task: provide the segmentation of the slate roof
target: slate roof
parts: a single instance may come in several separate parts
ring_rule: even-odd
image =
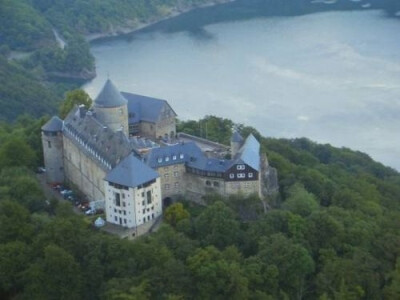
[[[232,135],[231,140],[231,142],[241,143],[245,140],[243,138],[239,133],[239,132],[235,130]]]
[[[108,79],[105,84],[103,88],[97,97],[94,102],[94,105],[98,107],[102,107],[109,108],[122,106],[127,104],[127,101],[121,94],[111,81],[112,80]]]
[[[256,170],[259,171],[260,167],[260,145],[256,138],[251,134],[246,138],[245,144],[244,142],[243,146],[239,149],[237,156],[235,158],[235,164],[244,163]]]
[[[43,131],[52,132],[57,132],[62,131],[63,126],[63,122],[59,117],[55,116],[53,116],[48,122],[41,127],[41,128]]]
[[[159,177],[158,173],[146,165],[132,154],[130,154],[124,159],[113,169],[106,175],[105,180],[114,183],[130,187],[136,187],[140,185],[144,184],[155,179]]]
[[[190,167],[209,172],[225,172],[230,165],[231,161],[212,158],[208,158],[194,142],[190,142],[188,143],[180,144],[152,149],[145,158],[145,162],[152,168],[157,168],[177,164],[183,163]]]
[[[170,106],[166,100],[154,98],[149,97],[125,92],[121,92],[122,96],[126,98],[128,102],[128,111],[130,115],[129,120],[130,124],[139,122],[141,120],[154,123],[158,122],[162,110],[166,105],[173,113],[175,117],[177,115]]]
[[[64,135],[72,141],[75,145],[89,156],[93,158],[103,169],[108,170],[114,167],[124,158],[132,152],[132,148],[128,139],[125,134],[121,131],[114,132],[109,128],[100,123],[95,117],[91,111],[87,111],[82,107],[76,107],[65,118],[63,131]]]
[[[153,148],[145,157],[145,163],[152,168],[157,168],[176,164],[183,163],[187,163],[191,157],[196,157],[203,156],[203,154],[198,146],[195,143],[191,142],[189,143],[182,143],[170,146],[161,147],[157,148]]]

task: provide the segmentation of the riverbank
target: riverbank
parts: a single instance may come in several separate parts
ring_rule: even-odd
[[[87,42],[93,42],[105,39],[131,34],[140,31],[164,21],[174,18],[194,10],[209,7],[221,5],[237,1],[235,0],[213,0],[208,3],[199,5],[193,5],[188,7],[182,8],[172,8],[170,12],[167,15],[154,18],[145,22],[135,23],[137,22],[132,21],[132,25],[128,26],[112,28],[109,32],[99,33],[86,35],[85,38]]]

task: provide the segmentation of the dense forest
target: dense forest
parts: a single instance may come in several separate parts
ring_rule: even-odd
[[[270,208],[266,215],[260,207],[260,200],[255,196],[222,198],[216,195],[207,196],[207,207],[197,206],[185,198],[164,210],[164,223],[157,232],[137,239],[133,242],[119,239],[94,229],[85,216],[75,214],[68,203],[46,198],[32,170],[41,163],[40,128],[46,118],[37,121],[22,116],[14,125],[2,124],[0,130],[0,299],[400,299],[400,174],[374,161],[365,154],[347,149],[317,144],[305,139],[275,139],[262,137],[254,128],[238,125],[243,135],[253,132],[259,139],[271,165],[279,170],[280,194],[268,200]],[[213,140],[226,143],[233,124],[230,120],[210,116],[198,121],[179,122],[179,130],[203,136],[207,126],[207,136]],[[239,212],[242,208],[254,211],[255,218],[244,220]]]

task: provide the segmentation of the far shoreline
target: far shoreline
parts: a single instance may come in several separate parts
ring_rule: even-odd
[[[172,19],[179,16],[194,10],[199,9],[221,5],[231,3],[237,0],[215,0],[208,3],[200,5],[192,6],[186,8],[181,10],[175,9],[177,8],[172,9],[171,13],[165,16],[157,18],[154,20],[150,20],[146,22],[136,24],[132,26],[121,27],[111,31],[103,33],[97,33],[85,35],[86,41],[91,44],[114,38],[120,37],[137,33],[152,26],[167,20]]]

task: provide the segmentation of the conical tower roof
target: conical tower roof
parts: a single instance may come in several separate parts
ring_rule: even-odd
[[[105,84],[103,88],[97,97],[94,102],[94,106],[108,108],[117,107],[122,106],[127,104],[127,101],[121,94],[111,81],[112,80],[108,79]]]
[[[62,131],[63,123],[63,122],[59,117],[55,116],[53,116],[47,123],[43,125],[41,129],[44,131],[51,132],[57,132]]]

